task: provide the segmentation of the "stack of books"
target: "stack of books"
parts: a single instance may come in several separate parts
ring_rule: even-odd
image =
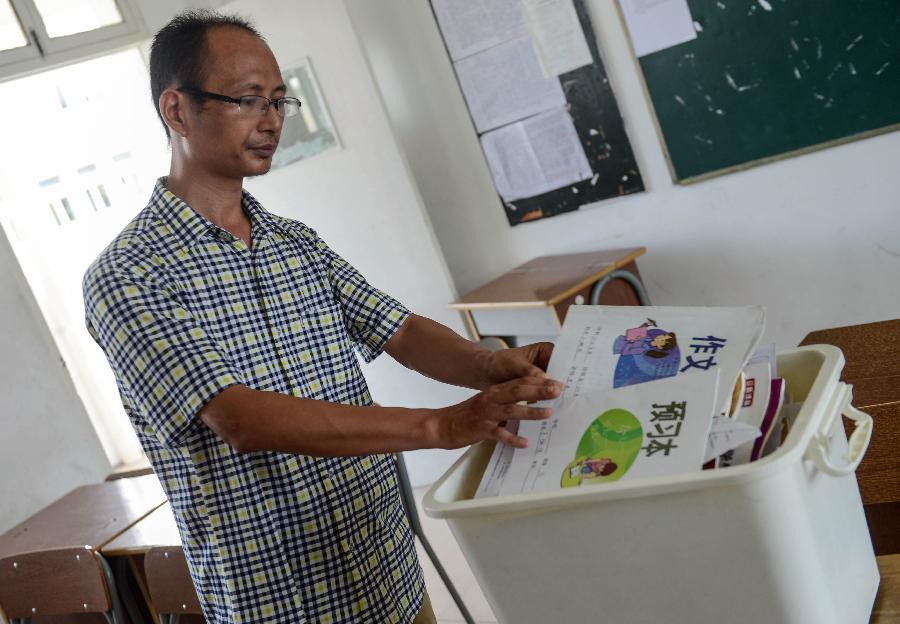
[[[517,449],[497,443],[475,497],[543,492],[644,478],[659,477],[709,469],[723,469],[755,461],[777,449],[787,430],[786,386],[777,373],[774,345],[760,346],[766,316],[762,307],[641,307],[573,305],[569,310],[547,370],[549,376],[567,384],[560,398],[537,405],[554,408],[550,418],[542,421],[510,421],[506,427],[529,440],[529,448]]]

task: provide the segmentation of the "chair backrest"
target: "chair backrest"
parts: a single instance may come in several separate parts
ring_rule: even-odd
[[[109,589],[99,555],[88,547],[78,547],[29,552],[0,559],[0,603],[8,619],[28,618],[45,615],[62,615],[82,613],[107,613],[111,608]]]
[[[145,556],[144,566],[150,598],[157,611],[162,614],[201,614],[202,610],[190,574],[183,550],[180,546],[152,548]]]

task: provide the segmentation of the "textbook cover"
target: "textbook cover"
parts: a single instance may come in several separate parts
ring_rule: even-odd
[[[587,392],[553,402],[554,414],[546,421],[520,423],[519,433],[528,437],[531,443],[528,449],[516,449],[496,491],[497,496],[591,486],[615,481],[699,471],[704,461],[704,452],[717,401],[716,379],[692,376],[681,380],[669,380],[646,387],[630,386],[602,392]]]
[[[601,306],[573,305],[569,309],[547,371],[549,376],[568,384],[566,392],[575,395],[587,391],[611,389],[689,375],[721,371],[721,383],[728,388],[733,388],[740,372],[759,342],[764,328],[764,312],[762,307],[699,307]],[[723,406],[719,413],[728,413],[730,393],[722,395]]]

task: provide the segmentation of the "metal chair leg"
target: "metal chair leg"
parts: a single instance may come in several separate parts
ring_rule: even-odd
[[[635,291],[638,297],[641,306],[650,306],[650,301],[642,282],[632,273],[622,269],[617,269],[608,274],[598,281],[592,289],[589,300],[591,305],[597,305],[599,302],[600,293],[605,286],[611,281],[617,279],[621,279],[629,283]]]
[[[415,500],[405,463],[401,453],[396,453],[397,471],[400,488],[400,495],[413,532],[418,538],[429,557],[467,624],[474,624],[474,620],[430,544],[420,523],[416,509]]]
[[[129,578],[129,566],[127,557],[118,557],[113,559],[112,564],[113,573],[119,588],[119,592],[124,609],[133,624],[145,624],[146,620],[138,606]]]
[[[113,624],[126,624],[129,620],[126,618],[124,610],[119,597],[119,589],[111,568],[108,562],[100,553],[96,553],[102,567],[107,583],[109,589],[112,606],[111,612],[107,615],[107,619]],[[142,618],[133,621],[136,624],[143,624]]]

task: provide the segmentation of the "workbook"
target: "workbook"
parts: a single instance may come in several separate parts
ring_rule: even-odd
[[[567,384],[563,394],[557,400],[539,403],[555,410],[549,420],[510,422],[507,427],[530,440],[527,450],[497,444],[475,497],[542,491],[700,469],[715,442],[713,457],[734,448],[727,443],[744,444],[760,435],[728,417],[736,381],[762,335],[765,314],[761,307],[702,308],[602,306],[571,305],[548,367],[548,375]]]
[[[530,448],[516,450],[495,493],[502,495],[549,491],[645,477],[675,474],[701,470],[708,436],[714,414],[718,384],[715,375],[710,378],[692,376],[682,380],[667,380],[647,387],[629,386],[610,391],[586,392],[554,402],[554,415],[546,421],[529,422],[528,432],[520,423],[519,432],[530,439]]]

